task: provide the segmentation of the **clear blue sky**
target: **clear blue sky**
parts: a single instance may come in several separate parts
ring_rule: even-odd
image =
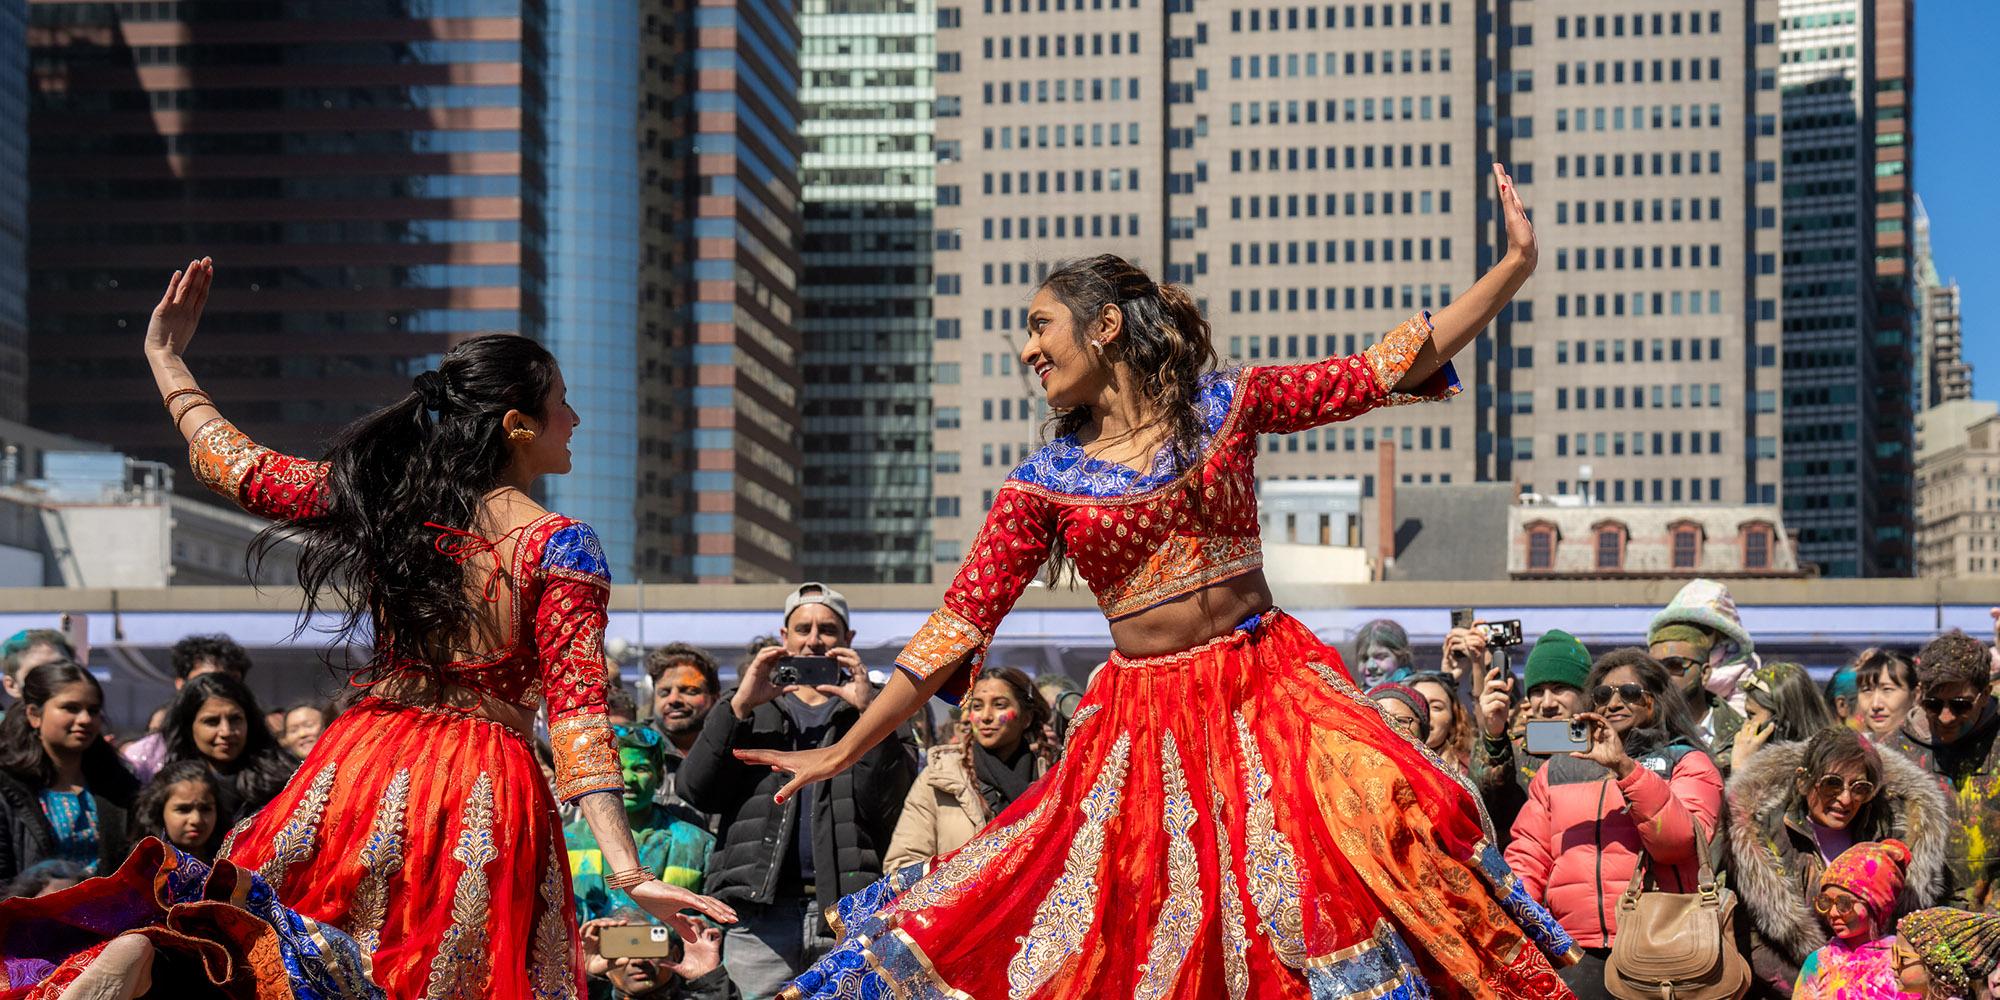
[[[2000,62],[1991,49],[1991,40],[2000,36],[2000,2],[1989,0],[1917,0],[1916,187],[1931,217],[1933,252],[1941,277],[1956,278],[1962,289],[1966,354],[1974,367],[1975,393],[1980,399],[2000,399],[2000,245],[2000,104]]]

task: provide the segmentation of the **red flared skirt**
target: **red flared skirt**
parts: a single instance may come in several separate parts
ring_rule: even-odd
[[[1568,997],[1553,968],[1575,953],[1572,941],[1507,871],[1471,786],[1390,725],[1352,683],[1338,655],[1293,618],[1272,611],[1255,627],[1178,654],[1141,659],[1114,657],[1080,705],[1061,764],[959,851],[902,871],[843,901],[836,920],[844,944],[789,988],[790,995],[919,998],[1284,998],[1465,996]]]
[[[444,709],[415,708],[370,698],[343,714],[328,728],[283,793],[231,832],[221,856],[263,875],[287,908],[348,933],[373,958],[372,978],[392,997],[574,998],[580,987],[574,913],[556,805],[527,739],[500,723]]]

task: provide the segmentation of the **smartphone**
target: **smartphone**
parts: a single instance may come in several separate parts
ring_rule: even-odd
[[[671,962],[679,962],[684,942],[671,928],[659,925],[626,925],[601,928],[599,955],[607,959],[659,959]]]
[[[1468,608],[1458,608],[1451,611],[1451,625],[1452,629],[1471,628],[1476,620],[1476,609]]]
[[[1566,753],[1587,751],[1590,747],[1589,724],[1578,720],[1562,719],[1537,719],[1526,722],[1525,739],[1525,750],[1529,755],[1548,756]]]
[[[1489,647],[1512,647],[1520,645],[1523,641],[1521,623],[1519,619],[1485,623],[1479,627]]]
[[[60,628],[71,645],[77,665],[88,666],[90,650],[88,639],[88,615],[83,613],[74,613],[64,612],[60,619]]]
[[[846,668],[833,658],[825,656],[787,656],[780,659],[774,673],[774,681],[781,686],[798,685],[809,687],[844,684],[850,679]]]

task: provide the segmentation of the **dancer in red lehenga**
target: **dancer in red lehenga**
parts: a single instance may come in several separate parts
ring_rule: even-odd
[[[538,508],[526,492],[538,476],[568,472],[570,434],[577,424],[553,356],[526,338],[490,335],[459,344],[400,401],[344,429],[324,462],[308,462],[258,447],[222,417],[181,361],[213,279],[205,259],[176,274],[147,334],[148,356],[173,420],[190,441],[194,472],[205,484],[304,541],[301,572],[313,610],[323,594],[375,636],[375,653],[361,676],[369,694],[328,728],[282,794],[231,832],[220,854],[234,865],[260,874],[290,911],[347,933],[372,960],[372,978],[392,997],[566,997],[580,994],[576,930],[557,809],[529,743],[534,711],[547,708],[561,798],[580,803],[619,885],[642,905],[692,935],[683,907],[733,920],[724,905],[659,881],[640,867],[620,799],[624,784],[606,709],[602,640],[609,584],[604,555],[588,525]]]
[[[1039,374],[1061,433],[1008,477],[941,608],[901,653],[898,674],[839,745],[809,752],[740,751],[739,757],[795,774],[779,798],[840,771],[934,694],[959,692],[1001,620],[1041,566],[1070,557],[1108,617],[1117,651],[1078,709],[1062,763],[958,852],[897,872],[843,901],[834,919],[844,944],[788,987],[788,996],[934,998],[1194,998],[1568,997],[1554,969],[1574,952],[1571,940],[1506,869],[1475,791],[1388,723],[1354,685],[1337,653],[1273,605],[1262,571],[1253,462],[1258,438],[1353,418],[1375,407],[1448,397],[1458,389],[1447,360],[1486,326],[1534,268],[1534,234],[1510,179],[1495,168],[1511,246],[1506,259],[1450,306],[1404,323],[1360,356],[1203,374],[1214,358],[1206,324],[1189,295],[1110,255],[1067,265],[1050,274],[1030,305],[1023,363]]]

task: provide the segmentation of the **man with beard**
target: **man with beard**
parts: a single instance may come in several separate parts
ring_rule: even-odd
[[[646,657],[645,668],[652,682],[654,726],[665,740],[657,803],[714,832],[712,817],[693,808],[677,794],[676,779],[680,764],[699,737],[706,720],[720,693],[719,674],[716,662],[706,652],[690,644],[673,642],[654,650]]]

